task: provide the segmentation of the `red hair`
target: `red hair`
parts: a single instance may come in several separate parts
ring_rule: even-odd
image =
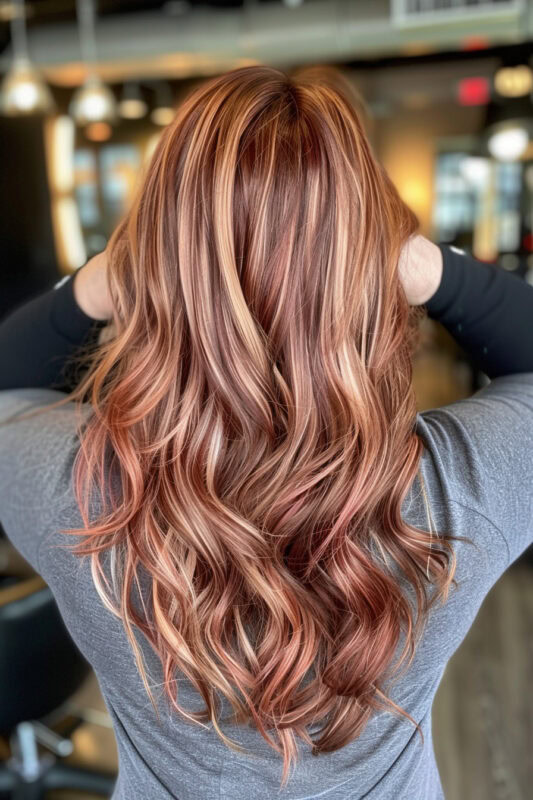
[[[428,608],[439,596],[445,600],[456,566],[449,538],[409,526],[401,517],[401,505],[418,471],[423,446],[415,431],[416,405],[412,382],[412,356],[421,309],[410,309],[397,273],[401,247],[419,224],[372,153],[354,93],[335,68],[306,69],[290,76],[268,66],[235,69],[194,89],[161,136],[131,208],[115,230],[107,247],[109,288],[114,301],[114,337],[96,348],[87,374],[65,401],[90,402],[75,463],[75,488],[85,527],[64,532],[84,538],[73,552],[91,555],[94,580],[104,603],[123,620],[148,692],[152,698],[133,628],[138,626],[160,658],[169,703],[188,720],[210,720],[225,742],[241,750],[221,729],[216,692],[229,699],[237,722],[251,722],[283,757],[282,786],[297,755],[296,736],[306,740],[317,754],[340,749],[360,734],[373,710],[387,706],[416,722],[385,696],[383,685],[402,630],[407,638],[398,667],[413,654]],[[180,706],[176,670],[188,676],[206,703],[204,712],[191,713]],[[150,577],[150,602],[139,609],[130,598],[141,569]],[[89,519],[89,497],[98,486],[105,508],[98,520]],[[414,587],[419,612],[416,620],[400,582],[400,575]],[[101,555],[111,551],[112,582],[102,568]],[[312,740],[306,728],[319,720],[323,726]],[[111,470],[120,478],[120,493],[111,489]],[[428,602],[426,586],[435,583],[437,590]]]

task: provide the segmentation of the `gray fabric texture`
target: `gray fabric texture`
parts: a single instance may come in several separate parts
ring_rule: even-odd
[[[133,653],[121,623],[102,603],[93,583],[89,559],[80,559],[58,545],[74,541],[59,530],[83,525],[71,485],[71,472],[78,441],[73,404],[0,427],[0,519],[9,539],[51,587],[64,620],[75,642],[93,667],[114,725],[119,755],[119,775],[112,800],[221,800],[269,800],[312,800],[408,799],[441,800],[444,796],[432,746],[432,703],[447,663],[468,632],[487,593],[511,563],[525,551],[533,539],[533,372],[497,378],[468,399],[417,414],[417,429],[425,445],[421,469],[436,530],[469,537],[475,545],[455,541],[457,587],[451,586],[448,601],[432,607],[412,665],[388,694],[422,726],[425,744],[411,722],[387,711],[376,713],[358,739],[336,752],[313,757],[302,742],[299,765],[284,791],[279,791],[282,760],[251,727],[224,726],[225,731],[248,750],[248,754],[235,753],[220,740],[210,725],[203,729],[185,721],[164,704],[160,663],[147,643],[139,635],[155,696],[162,712],[158,723],[136,666]],[[59,391],[27,388],[0,391],[0,421],[60,399]],[[427,514],[418,477],[404,501],[403,518],[427,530]],[[186,679],[180,679],[180,700],[189,709],[199,709],[203,703]]]

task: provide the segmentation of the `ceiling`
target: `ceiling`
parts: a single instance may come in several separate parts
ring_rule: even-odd
[[[96,0],[98,69],[104,80],[113,83],[144,77],[180,80],[216,73],[241,64],[261,62],[284,67],[306,63],[335,62],[354,66],[414,59],[439,59],[488,55],[495,48],[507,50],[521,46],[526,53],[533,39],[533,0],[523,0],[522,11],[509,11],[499,16],[478,10],[463,18],[436,14],[427,24],[399,25],[392,12],[396,0],[306,0],[296,8],[289,8],[280,0]],[[26,0],[29,53],[50,83],[59,87],[75,87],[84,79],[74,0]],[[11,39],[7,15],[11,4],[6,0],[0,0],[0,73],[11,65]],[[466,6],[476,0],[464,0]]]
[[[109,16],[126,15],[141,11],[158,11],[171,17],[185,14],[192,8],[232,9],[242,7],[248,0],[95,0],[98,17],[103,18]],[[76,0],[26,0],[25,4],[28,28],[50,24],[76,20]],[[9,0],[0,0],[0,53],[9,42],[9,24],[6,18],[10,15],[10,8],[11,4]],[[281,0],[255,0],[259,3],[277,3]]]

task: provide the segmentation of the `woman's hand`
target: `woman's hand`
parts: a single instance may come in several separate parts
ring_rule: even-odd
[[[408,239],[401,252],[398,264],[401,282],[410,305],[423,305],[435,294],[441,282],[443,265],[442,260],[442,254],[438,246],[420,234],[416,234]]]
[[[73,281],[73,292],[77,305],[89,316],[96,320],[110,320],[113,315],[113,307],[107,284],[107,253],[103,251],[90,259],[75,275]]]

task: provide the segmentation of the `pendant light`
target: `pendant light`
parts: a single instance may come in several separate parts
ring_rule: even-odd
[[[12,66],[3,79],[0,91],[0,109],[6,116],[17,116],[52,112],[55,108],[55,102],[49,87],[42,78],[39,72],[29,59],[27,41],[24,0],[14,0],[12,5],[13,11],[10,21],[11,34],[13,51],[13,62]]]
[[[113,93],[109,87],[103,83],[95,70],[96,58],[95,19],[94,0],[77,0],[76,5],[82,57],[88,67],[88,74],[82,86],[74,93],[69,108],[69,112],[79,126],[87,125],[96,122],[113,122],[117,121],[116,101]]]
[[[484,124],[484,136],[487,150],[493,158],[503,161],[512,161],[520,159],[525,152],[531,140],[533,133],[533,125],[531,121],[532,104],[529,96],[520,97],[493,98],[487,109]]]
[[[155,92],[156,96],[155,105],[151,113],[151,119],[154,124],[161,126],[165,126],[173,120],[176,114],[175,102],[172,91],[168,83],[162,82],[155,85]]]
[[[125,119],[138,119],[143,117],[147,114],[148,107],[146,102],[143,98],[139,85],[133,81],[124,85],[122,97],[118,105],[119,115]]]
[[[495,74],[493,96],[487,108],[484,123],[486,147],[492,157],[500,161],[515,161],[521,159],[533,139],[533,125],[532,121],[533,81],[530,67],[523,63],[520,55],[506,61]]]

